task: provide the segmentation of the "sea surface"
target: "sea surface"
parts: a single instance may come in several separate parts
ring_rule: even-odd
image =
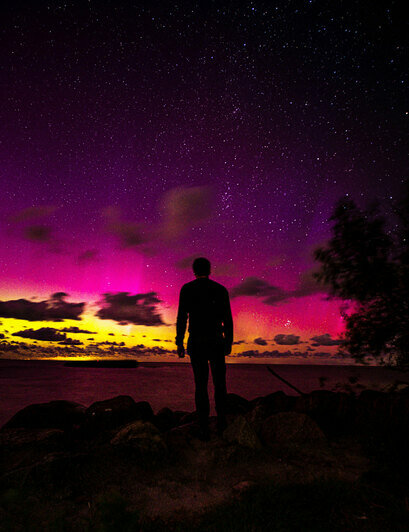
[[[155,412],[165,406],[177,410],[194,411],[194,385],[192,369],[189,363],[177,363],[143,362],[136,368],[131,369],[119,368],[80,368],[66,367],[62,361],[28,361],[0,360],[0,427],[19,410],[30,404],[47,402],[53,400],[69,400],[88,406],[94,402],[120,395],[130,395],[135,401],[148,400]],[[275,372],[304,393],[319,389],[338,391],[352,391],[358,393],[364,389],[386,390],[397,382],[409,382],[409,374],[387,368],[370,366],[298,365],[276,365],[272,366]],[[265,364],[227,364],[226,376],[228,391],[250,399],[281,390],[290,395],[297,395],[295,391],[269,372]],[[211,415],[214,414],[213,391],[211,377],[209,373],[209,394],[211,398]]]

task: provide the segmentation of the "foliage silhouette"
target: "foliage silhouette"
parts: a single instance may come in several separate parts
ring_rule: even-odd
[[[409,367],[409,179],[401,199],[394,207],[396,222],[394,230],[386,230],[386,221],[380,213],[380,207],[378,201],[365,210],[361,210],[350,198],[341,198],[337,203],[330,221],[334,222],[333,235],[326,246],[317,248],[314,252],[314,258],[321,263],[320,270],[314,274],[315,279],[329,287],[329,298],[339,297],[345,301],[341,311],[345,321],[346,327],[340,352],[352,355],[356,360],[365,362],[369,357],[373,357],[382,363],[402,367]]]

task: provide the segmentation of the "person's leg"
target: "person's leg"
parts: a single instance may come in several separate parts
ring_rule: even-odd
[[[196,357],[194,353],[191,354],[191,363],[194,375],[195,385],[195,402],[200,426],[206,428],[208,424],[210,409],[208,393],[208,377],[209,371],[208,364],[208,360],[206,359],[198,353]]]
[[[222,432],[226,426],[226,406],[227,398],[226,375],[226,369],[225,358],[223,354],[218,354],[218,356],[214,356],[210,358],[210,363],[214,388],[215,405],[217,416],[217,424],[218,432]]]

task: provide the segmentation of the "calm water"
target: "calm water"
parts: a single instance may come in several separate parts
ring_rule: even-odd
[[[118,395],[130,395],[135,401],[148,400],[155,412],[164,406],[168,406],[173,409],[190,411],[194,410],[194,386],[192,370],[189,363],[143,363],[136,369],[113,369],[73,368],[65,367],[62,361],[22,361],[0,360],[0,427],[18,410],[30,404],[60,399],[73,401],[88,406],[95,401],[106,399]],[[396,381],[409,381],[409,375],[385,368],[356,366],[274,365],[276,372],[305,393],[317,389],[340,390],[352,389],[358,391],[364,388],[381,389]],[[227,369],[227,381],[228,391],[250,399],[276,391],[281,390],[288,394],[297,394],[293,390],[269,373],[266,366],[261,364],[228,364]],[[214,413],[214,406],[212,401],[212,413]],[[212,393],[212,384],[208,389]]]

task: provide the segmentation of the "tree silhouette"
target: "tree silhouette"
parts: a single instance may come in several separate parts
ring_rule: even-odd
[[[338,201],[330,221],[334,222],[333,235],[325,247],[317,248],[314,252],[314,258],[321,263],[320,270],[314,274],[316,280],[330,287],[329,298],[339,297],[347,302],[342,312],[346,326],[341,351],[350,353],[355,359],[363,361],[369,356],[374,357],[383,363],[404,367],[409,365],[409,181],[406,181],[403,199],[395,206],[396,223],[395,230],[387,234],[385,227],[385,219],[381,216],[379,203],[375,203],[366,210],[360,210],[352,200],[344,197]]]

